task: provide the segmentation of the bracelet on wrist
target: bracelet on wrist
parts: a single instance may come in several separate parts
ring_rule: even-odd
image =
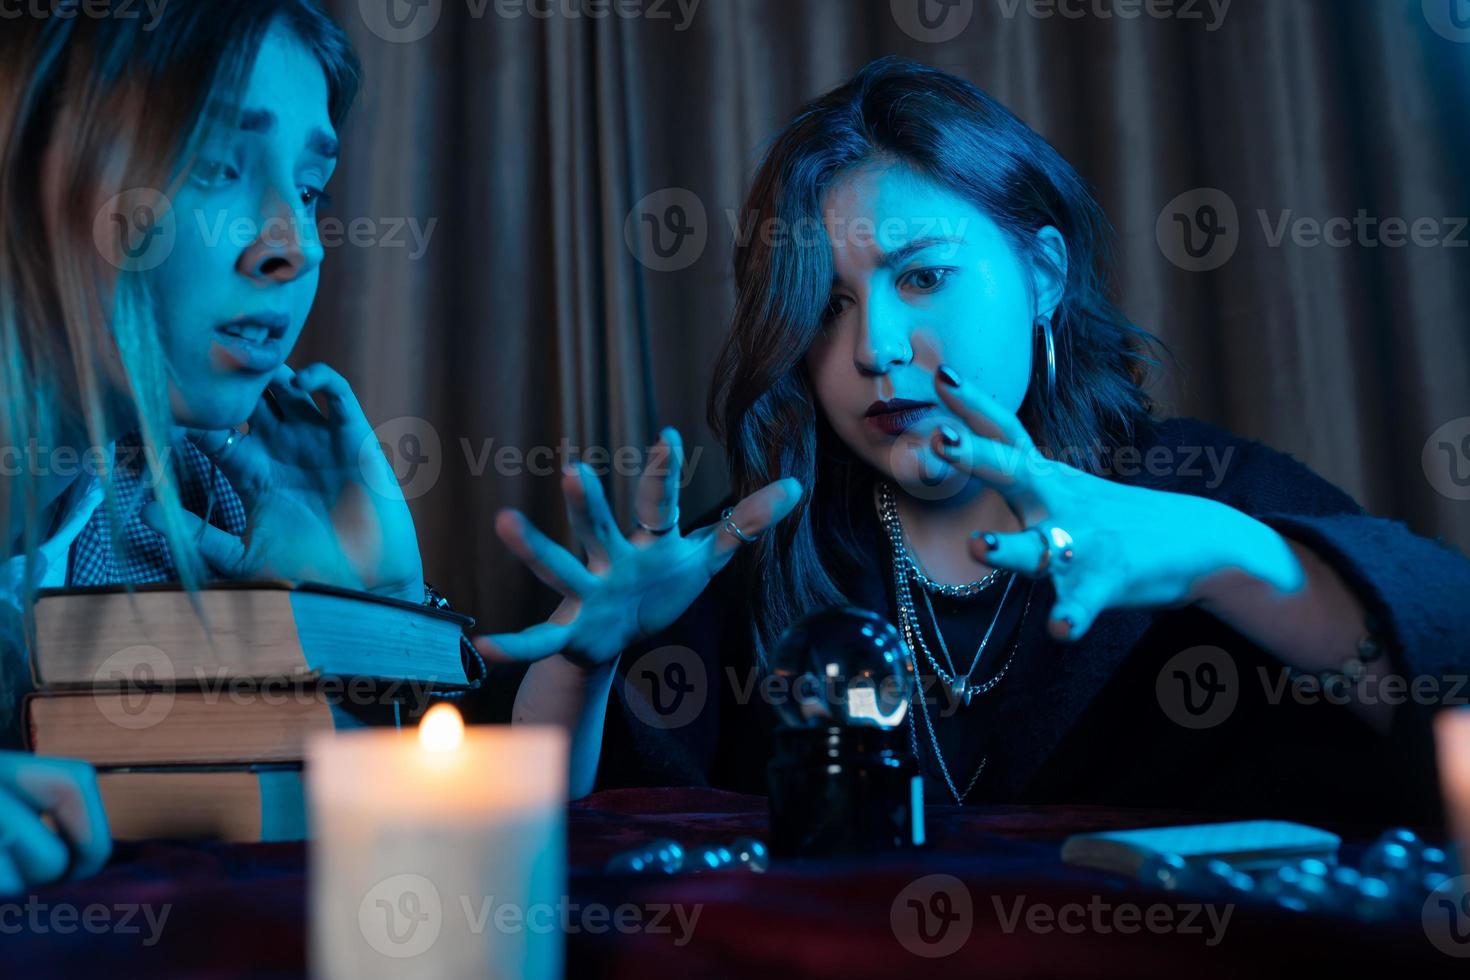
[[[1293,680],[1306,677],[1314,678],[1323,684],[1340,677],[1354,684],[1358,683],[1367,673],[1368,665],[1383,658],[1387,650],[1387,645],[1380,637],[1382,630],[1380,619],[1374,613],[1366,613],[1365,618],[1365,634],[1359,639],[1355,654],[1345,660],[1340,668],[1317,671],[1308,670],[1288,664],[1284,665],[1288,678]]]
[[[468,684],[466,688],[433,692],[434,696],[447,699],[460,698],[471,691],[478,690],[488,674],[488,668],[483,658],[468,636],[461,630],[460,639],[462,659]],[[423,605],[442,611],[453,611],[449,602],[433,585],[425,580],[424,585],[425,598]]]

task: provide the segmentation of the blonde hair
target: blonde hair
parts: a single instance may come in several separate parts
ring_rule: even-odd
[[[279,19],[315,54],[326,72],[333,123],[344,117],[357,89],[358,65],[344,34],[309,0],[174,0],[151,21],[143,18],[31,17],[10,23],[0,35],[0,372],[0,444],[17,452],[81,437],[100,448],[136,428],[150,460],[165,461],[170,429],[169,370],[147,273],[131,269],[113,236],[93,234],[100,212],[122,193],[152,188],[171,200],[208,125],[207,111],[212,102],[233,106],[266,31]],[[15,478],[0,476],[0,516],[6,527],[0,560],[25,555],[22,602],[28,646],[36,551],[43,539],[40,478],[27,467]],[[178,490],[166,466],[153,476],[164,528],[182,584],[192,589],[205,574],[192,548],[187,547]],[[16,657],[0,653],[0,684],[12,693],[27,683]],[[118,514],[110,472],[100,474],[110,516]],[[10,529],[17,512],[23,524],[17,546]],[[0,725],[11,698],[0,697]],[[115,536],[122,522],[110,521]]]

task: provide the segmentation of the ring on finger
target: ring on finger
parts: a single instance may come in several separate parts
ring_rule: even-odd
[[[1058,525],[1047,528],[1035,526],[1029,529],[1039,533],[1042,543],[1042,554],[1038,565],[1033,574],[1040,575],[1047,571],[1053,559],[1054,551],[1058,565],[1064,566],[1070,563],[1075,556],[1074,540],[1070,534]]]
[[[679,524],[680,514],[677,505],[673,510],[671,517],[665,526],[661,527],[655,527],[647,524],[640,519],[637,520],[638,526],[643,530],[654,536],[663,536],[677,529]]]
[[[1044,574],[1050,565],[1052,554],[1052,548],[1051,541],[1044,529],[1039,526],[1035,526],[1030,529],[1040,536],[1042,544],[1042,552],[1038,565],[1032,574],[1039,575]]]
[[[247,436],[238,430],[232,429],[221,446],[213,452],[207,454],[216,464],[226,459]]]
[[[1063,528],[1054,525],[1046,531],[1051,543],[1056,549],[1056,559],[1059,564],[1065,565],[1071,562],[1075,555],[1074,542],[1072,536]]]
[[[728,507],[721,513],[722,528],[743,543],[753,543],[759,540],[759,535],[751,535],[744,531],[733,519],[734,507]]]

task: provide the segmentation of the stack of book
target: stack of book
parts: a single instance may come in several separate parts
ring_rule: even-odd
[[[30,747],[38,754],[84,759],[95,766],[114,839],[203,838],[238,841],[298,840],[307,837],[301,768],[307,738],[317,733],[363,726],[408,724],[427,708],[434,694],[468,687],[461,651],[463,632],[473,621],[452,613],[359,592],[306,584],[253,582],[216,585],[190,593],[173,586],[42,591],[36,601],[31,660],[35,689],[24,705]]]

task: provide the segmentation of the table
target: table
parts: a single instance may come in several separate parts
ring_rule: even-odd
[[[932,847],[923,853],[856,859],[775,863],[767,874],[731,873],[654,878],[602,873],[609,856],[661,836],[696,845],[765,833],[765,799],[699,788],[604,791],[570,806],[569,857],[567,976],[656,977],[1049,977],[1214,977],[1314,975],[1330,970],[1426,977],[1464,975],[1468,963],[1437,950],[1417,923],[1354,926],[1331,918],[1262,907],[1216,903],[1212,919],[1204,901],[1143,888],[1122,876],[1064,866],[1059,859],[1060,841],[1072,832],[1208,821],[1208,815],[1092,807],[931,807],[927,816]],[[93,879],[51,885],[0,907],[0,955],[7,976],[302,976],[307,958],[305,846],[301,844],[119,843],[107,868]],[[1382,828],[1331,827],[1354,845],[1343,852],[1348,861]]]

